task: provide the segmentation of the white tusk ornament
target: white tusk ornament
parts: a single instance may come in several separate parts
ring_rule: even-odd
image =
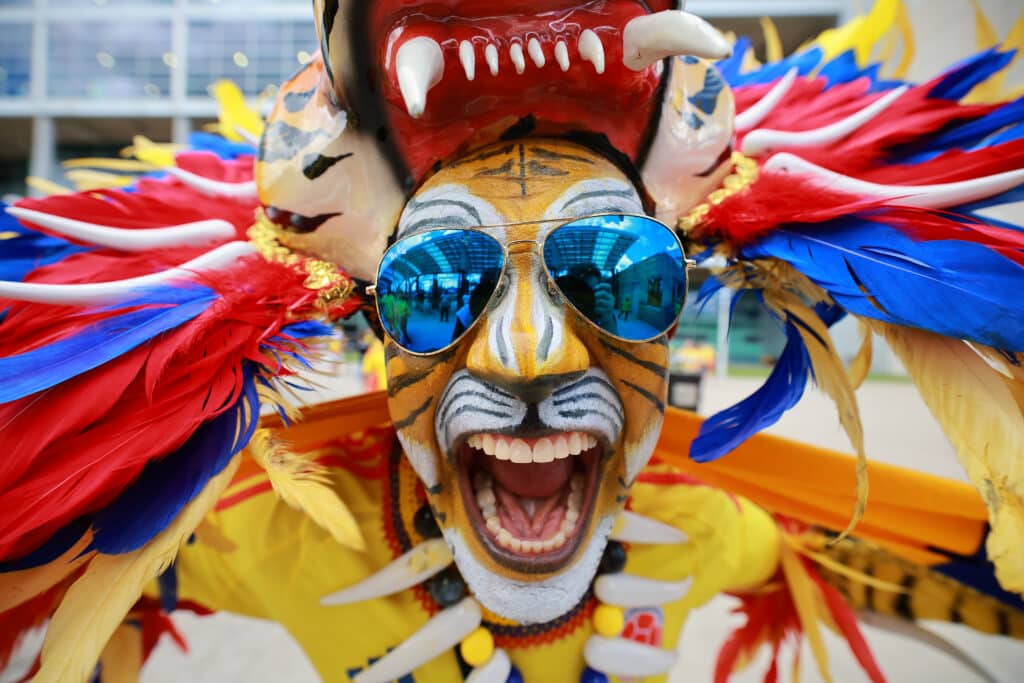
[[[497,76],[499,72],[499,54],[496,47],[493,43],[489,43],[486,47],[484,53],[486,62],[489,70],[492,76]]]
[[[321,599],[321,605],[330,606],[351,604],[398,593],[418,584],[435,575],[450,565],[454,560],[449,547],[443,539],[432,539],[420,544],[364,580]]]
[[[198,271],[226,269],[244,257],[257,252],[256,248],[247,242],[235,241],[223,245],[177,267],[144,276],[109,282],[81,284],[49,284],[0,281],[0,299],[7,299],[45,304],[76,306],[93,306],[111,304],[129,300],[140,295],[140,289],[165,283],[170,281],[193,279]]]
[[[528,42],[527,47],[527,51],[537,68],[543,68],[546,64],[546,59],[540,42],[535,38],[531,38]]]
[[[740,132],[751,130],[762,122],[781,102],[792,86],[799,74],[799,68],[793,67],[759,101],[735,117],[735,130]]]
[[[410,673],[420,666],[451,649],[478,627],[482,621],[482,613],[479,603],[471,597],[467,597],[457,604],[440,612],[419,630],[370,667],[357,674],[353,679],[353,683],[389,683]]]
[[[674,666],[676,658],[674,653],[626,639],[612,639],[594,635],[587,640],[584,649],[584,659],[590,667],[605,674],[620,677],[633,677],[640,678],[665,674]]]
[[[526,64],[523,49],[521,44],[515,41],[510,48],[510,58],[518,75],[522,75],[525,71]]]
[[[687,543],[690,539],[683,531],[664,523],[624,509],[620,515],[610,536],[611,539],[622,542],[655,545],[678,545]]]
[[[396,72],[401,92],[408,114],[413,118],[418,118],[425,112],[427,95],[430,89],[439,83],[443,75],[445,63],[443,53],[439,44],[431,38],[420,36],[407,41],[400,47],[396,56]]]
[[[693,577],[677,582],[665,582],[621,573],[600,575],[594,582],[595,595],[604,603],[625,608],[663,605],[682,599],[688,593],[693,582]]]
[[[198,191],[209,196],[216,196],[242,200],[248,200],[257,198],[256,181],[238,182],[231,182],[219,181],[198,175],[177,167],[166,168],[167,173],[181,182]]]
[[[567,72],[570,67],[570,60],[568,48],[565,42],[560,40],[555,44],[554,53],[556,61],[563,72]]]
[[[508,656],[504,650],[499,648],[495,650],[490,659],[483,665],[472,670],[465,680],[465,683],[506,683],[508,677],[511,672],[511,662]]]
[[[628,23],[623,32],[623,63],[631,70],[640,71],[667,57],[690,55],[706,59],[723,59],[732,55],[732,47],[718,31],[704,20],[692,14],[678,10],[666,10],[654,14],[637,17]]]
[[[885,185],[862,180],[838,173],[822,167],[789,153],[778,153],[769,158],[763,166],[764,170],[810,176],[819,181],[822,187],[863,196],[889,199],[888,204],[894,206],[941,209],[977,201],[1003,193],[1024,183],[1024,168],[965,181],[928,185]]]
[[[465,73],[467,80],[472,82],[475,78],[476,68],[476,58],[473,45],[470,41],[462,40],[459,45],[459,57]]]
[[[7,213],[23,221],[33,223],[66,237],[83,242],[127,252],[144,252],[157,249],[185,246],[205,246],[211,243],[228,240],[236,237],[236,229],[225,220],[214,219],[158,228],[121,228],[89,223],[29,209],[13,206],[6,209]]]
[[[741,152],[749,156],[756,156],[770,150],[786,147],[809,147],[826,145],[841,140],[854,132],[882,113],[908,90],[910,86],[901,86],[885,95],[861,110],[835,123],[812,130],[795,132],[766,129],[753,130],[744,137]]]

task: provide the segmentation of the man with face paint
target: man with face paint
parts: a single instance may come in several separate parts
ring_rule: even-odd
[[[1019,416],[1014,376],[1023,336],[989,323],[1024,318],[1004,293],[1019,291],[1019,233],[1004,226],[959,222],[954,213],[1019,187],[1015,141],[982,144],[1006,112],[958,103],[957,93],[992,74],[986,55],[922,89],[883,81],[860,59],[896,19],[895,0],[883,0],[857,28],[824,36],[789,61],[749,71],[722,36],[671,0],[517,3],[316,1],[321,53],[282,88],[253,160],[232,147],[167,161],[167,177],[140,179],[134,188],[18,202],[0,237],[15,240],[19,281],[0,281],[0,296],[17,302],[0,317],[0,432],[10,453],[0,466],[0,620],[15,634],[53,615],[38,681],[85,681],[100,657],[103,680],[118,680],[169,626],[167,610],[212,608],[276,620],[299,641],[324,680],[507,683],[664,681],[689,610],[725,590],[737,593],[748,620],[724,646],[715,677],[721,681],[766,643],[774,648],[804,631],[826,678],[820,623],[841,631],[870,679],[883,679],[852,616],[857,607],[905,619],[942,618],[1003,635],[1024,635],[1024,602],[997,587],[980,547],[985,538],[1005,586],[1020,589],[1019,517],[1005,426]],[[841,421],[863,459],[854,377],[837,356],[828,328],[842,313],[839,302],[886,335],[905,355],[952,434],[967,442],[969,471],[986,493],[993,529],[973,489],[874,466],[872,509],[864,514],[867,463],[753,434],[780,417],[813,375],[839,405]],[[718,283],[755,292],[788,337],[777,368],[755,395],[707,421],[666,409],[670,338],[684,308],[690,256],[725,255]],[[386,399],[375,395],[290,412],[284,395],[315,337],[361,306],[381,329],[388,382]],[[987,377],[979,402],[1006,420],[967,430],[925,368],[943,358],[956,396],[973,395],[972,378]],[[924,112],[935,126],[915,148],[885,112]],[[948,280],[979,311],[950,327]],[[864,517],[856,539],[838,536],[852,509]],[[730,452],[729,462],[696,467],[685,455],[708,461]],[[261,399],[284,416],[258,419]],[[970,138],[970,150],[943,147]]]

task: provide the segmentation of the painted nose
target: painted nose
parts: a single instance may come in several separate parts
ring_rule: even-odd
[[[513,272],[508,289],[486,318],[471,344],[467,360],[467,370],[479,379],[510,393],[527,403],[539,403],[559,387],[580,379],[590,367],[590,358],[586,347],[567,324],[564,308],[553,303],[540,285],[535,271],[529,276],[519,277]]]

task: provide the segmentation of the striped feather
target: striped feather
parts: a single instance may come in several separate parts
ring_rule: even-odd
[[[987,506],[992,529],[987,542],[988,555],[993,560],[1000,583],[1008,590],[1024,592],[1024,478],[1024,416],[1004,376],[990,366],[969,346],[958,340],[919,330],[872,322],[872,328],[883,336],[903,362],[929,408],[954,446],[971,481],[980,492]]]
[[[291,452],[266,429],[257,430],[248,450],[253,457],[266,471],[275,492],[283,502],[307,514],[316,523],[331,534],[336,541],[344,546],[360,552],[365,551],[366,545],[357,522],[349,509],[330,486],[324,469],[301,454]]]
[[[121,555],[100,555],[93,559],[84,573],[71,587],[51,619],[42,652],[42,666],[35,679],[35,683],[82,683],[89,680],[105,646],[141,594],[145,585],[157,577],[174,559],[179,549],[187,540],[230,482],[239,461],[237,455],[228,466],[208,483],[201,493],[185,507],[171,525],[141,549]]]

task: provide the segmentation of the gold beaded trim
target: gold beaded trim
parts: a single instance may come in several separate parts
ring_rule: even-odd
[[[758,164],[755,160],[744,155],[740,152],[734,151],[731,156],[731,161],[734,167],[733,172],[724,178],[722,186],[709,194],[706,202],[696,206],[684,217],[679,220],[678,227],[683,233],[687,234],[703,223],[710,212],[711,206],[717,206],[727,199],[743,191],[757,180],[759,172]]]
[[[336,265],[327,261],[301,256],[282,244],[277,240],[278,228],[266,216],[261,208],[257,213],[256,221],[247,232],[248,240],[266,260],[300,267],[306,272],[307,277],[303,284],[307,288],[318,292],[320,303],[325,306],[339,303],[350,296],[354,288],[354,283],[340,271]]]

